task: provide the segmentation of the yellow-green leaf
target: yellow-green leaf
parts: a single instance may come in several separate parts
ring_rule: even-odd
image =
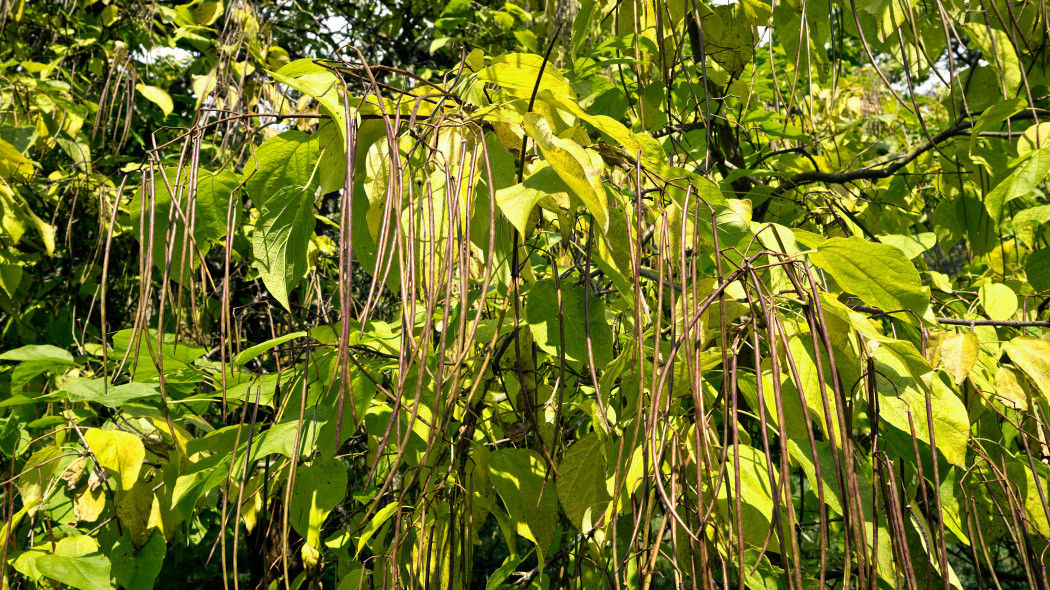
[[[295,530],[306,539],[307,543],[313,547],[321,547],[321,529],[330,512],[344,500],[347,491],[348,479],[345,467],[341,461],[335,458],[300,468],[295,479],[295,492],[291,501],[289,521]]]
[[[170,115],[174,109],[173,101],[170,95],[164,90],[158,87],[139,83],[136,86],[136,90],[144,96],[148,100],[154,103],[161,109],[165,116]]]
[[[978,294],[981,304],[991,319],[1001,321],[1011,319],[1016,312],[1018,307],[1017,296],[1011,288],[1001,283],[986,283],[980,287]]]
[[[140,438],[132,434],[119,431],[105,431],[93,428],[84,431],[84,438],[96,460],[102,468],[116,476],[122,490],[129,491],[135,486],[145,457],[145,449]]]
[[[547,469],[542,459],[533,451],[523,449],[503,448],[492,453],[490,459],[490,478],[493,486],[503,501],[509,517],[516,527],[517,533],[533,541],[536,545],[541,560],[548,553],[555,534],[557,515],[557,501],[554,486],[545,484]]]
[[[15,146],[8,142],[0,139],[0,179],[19,179],[31,175],[33,172],[32,162],[18,151]]]
[[[864,302],[888,312],[908,310],[922,319],[929,307],[929,289],[922,286],[920,275],[914,266],[899,248],[885,244],[872,243],[861,238],[845,238],[838,237],[825,240],[810,257],[812,262],[830,274],[841,289],[858,297]],[[915,323],[912,313],[898,313],[893,316]]]
[[[152,532],[149,522],[154,496],[149,483],[139,480],[125,496],[116,504],[116,513],[122,523],[128,530],[132,542],[136,548],[142,547],[149,539]]]
[[[1031,151],[1022,162],[1003,180],[990,191],[985,198],[985,206],[992,220],[998,225],[1002,218],[1002,214],[1005,204],[1014,199],[1030,193],[1040,184],[1050,171],[1050,148]]]
[[[1031,391],[1023,373],[1017,369],[1006,365],[1000,366],[995,376],[995,393],[999,399],[1021,409],[1028,409]]]
[[[546,159],[565,183],[581,200],[601,229],[605,231],[608,226],[608,201],[602,181],[603,162],[600,156],[595,152],[587,150],[572,140],[559,138],[553,134],[549,123],[543,116],[536,113],[528,113],[523,120],[529,136],[534,140]]]
[[[1050,401],[1050,342],[1030,336],[1022,336],[1013,339],[1005,345],[1005,351],[1013,362],[1024,372],[1046,398]]]

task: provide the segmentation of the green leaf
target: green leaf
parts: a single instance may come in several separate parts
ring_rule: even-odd
[[[970,150],[973,151],[978,140],[981,132],[993,130],[1009,118],[1024,109],[1027,105],[1027,100],[1021,97],[1017,97],[1012,99],[999,102],[984,111],[976,121],[971,131]]]
[[[815,418],[820,429],[827,435],[833,431],[838,438],[840,434],[836,400],[833,387],[833,375],[830,369],[830,359],[825,351],[821,349],[821,366],[819,371],[816,362],[816,353],[813,347],[812,339],[807,335],[793,337],[789,340],[788,347],[791,357],[796,367],[800,383],[800,388],[811,416]],[[825,409],[824,401],[825,395],[828,403]],[[841,362],[838,367],[844,367]],[[823,381],[823,394],[821,387]]]
[[[489,461],[491,482],[506,506],[508,515],[515,525],[518,534],[531,540],[536,544],[540,561],[548,554],[555,534],[555,524],[557,516],[557,500],[553,485],[545,485],[546,468],[542,459],[533,451],[522,449],[502,448],[492,453]]]
[[[21,500],[27,504],[44,499],[43,493],[49,484],[57,466],[57,459],[62,455],[62,450],[55,446],[47,446],[33,453],[22,467],[21,474],[18,478],[17,484]]]
[[[914,259],[935,246],[937,241],[936,234],[929,232],[915,235],[883,235],[877,236],[880,242],[897,248],[904,252],[908,259]]]
[[[997,226],[1002,221],[1002,211],[1005,204],[1014,199],[1031,193],[1043,180],[1050,171],[1050,149],[1040,149],[1030,152],[1017,167],[1012,170],[1010,174],[990,191],[985,198],[985,206],[990,216]]]
[[[720,509],[731,518],[740,520],[744,525],[740,533],[744,538],[745,543],[757,547],[765,546],[768,538],[768,550],[779,552],[779,543],[775,535],[770,539],[768,535],[772,521],[775,507],[767,466],[769,460],[763,452],[741,443],[736,449],[731,449],[727,456],[725,478],[717,490],[715,497]],[[736,498],[740,499],[740,515],[737,514]],[[710,490],[705,489],[705,493],[711,494]]]
[[[60,348],[50,345],[29,345],[10,350],[0,354],[0,360],[19,361],[31,361],[40,360],[63,365],[68,365],[73,364],[74,360],[72,355],[68,352]]]
[[[172,99],[168,92],[161,88],[140,83],[135,86],[137,91],[144,97],[158,106],[163,111],[165,118],[172,113],[174,109],[174,104]]]
[[[746,13],[745,4],[740,1],[725,5],[719,5],[712,8],[712,12],[701,16],[701,26],[703,31],[704,49],[707,55],[726,71],[733,78],[740,76],[747,64],[752,60],[756,43],[758,39],[754,25],[766,26],[768,22],[753,22]]]
[[[571,55],[575,57],[583,43],[586,39],[589,26],[595,6],[595,0],[582,0],[578,11],[573,21],[570,41]]]
[[[264,202],[260,210],[259,218],[252,235],[252,240],[255,263],[268,290],[286,309],[290,310],[289,293],[308,272],[307,252],[316,222],[314,215],[314,191],[308,186],[291,186],[280,190]]]
[[[963,469],[967,467],[966,457],[970,432],[970,420],[965,406],[954,390],[945,380],[946,373],[935,373],[931,381],[928,406],[923,382],[911,378],[902,362],[881,347],[876,352],[876,365],[879,372],[876,381],[879,393],[880,420],[887,433],[889,444],[898,456],[922,463],[927,477],[932,476],[932,457],[920,447],[920,456],[916,457],[914,449],[914,439],[929,448],[931,439],[927,416],[927,406],[932,411],[933,431],[939,453],[951,464]]]
[[[282,133],[269,139],[263,143],[245,165],[244,172],[244,180],[247,193],[255,207],[261,210],[271,197],[291,187],[316,188],[314,172],[318,164],[320,152],[320,144],[318,135],[308,135],[300,131],[293,130]]]
[[[72,557],[51,554],[39,555],[35,560],[35,566],[39,573],[46,577],[80,590],[95,590],[111,586],[109,581],[111,565],[110,560],[101,554],[95,554]]]
[[[149,206],[138,193],[131,201],[130,208],[134,230],[141,243],[140,224],[145,222],[147,233],[152,222],[153,263],[161,270],[165,269],[170,257],[172,278],[181,283],[191,270],[198,267],[213,245],[224,242],[231,202],[239,224],[244,220],[238,197],[233,195],[239,184],[238,177],[227,169],[213,173],[199,168],[193,209],[188,211],[187,204],[189,169],[180,171],[172,167],[156,175],[154,189],[155,199],[153,219],[149,219]],[[191,217],[193,222],[192,242],[186,243],[186,222]],[[179,198],[173,213],[174,202],[168,187],[169,182]]]
[[[369,570],[362,568],[359,564],[355,563],[347,574],[340,581],[337,590],[359,590],[369,587],[368,579],[367,575]]]
[[[813,457],[808,438],[793,438],[788,440],[788,449],[790,457],[801,466],[806,475],[809,487],[814,495],[822,494],[825,504],[837,514],[844,514],[840,497],[839,482],[835,475],[834,457],[829,443],[821,441],[813,441],[817,451],[816,457],[819,462],[819,475],[817,471],[817,464]]]
[[[1006,463],[1006,470],[1009,477],[1018,490],[1018,494],[1023,501],[1027,525],[1044,537],[1050,536],[1050,524],[1047,517],[1046,503],[1043,499],[1050,484],[1046,466],[1041,463],[1036,463],[1036,468],[1041,472],[1034,475],[1031,468],[1025,461],[1013,460]],[[1036,478],[1040,479],[1038,484]]]
[[[873,243],[860,238],[836,238],[826,239],[809,258],[812,262],[830,274],[843,290],[857,296],[865,303],[889,312],[908,309],[921,318],[925,315],[929,307],[930,291],[923,288],[919,272],[900,249],[889,245]],[[895,314],[910,322],[915,322],[911,314]]]
[[[145,450],[141,439],[133,434],[119,431],[106,431],[93,428],[86,430],[83,436],[99,466],[116,476],[122,490],[127,491],[132,489],[137,481],[145,455]]]
[[[276,72],[272,74],[275,80],[316,99],[327,114],[331,116],[336,125],[340,135],[345,135],[346,124],[345,109],[343,105],[344,90],[339,78],[334,72],[319,65],[312,59],[299,59],[284,66]]]
[[[515,572],[519,565],[526,559],[522,556],[509,555],[504,561],[502,565],[491,574],[486,584],[485,590],[498,590],[504,586],[504,582]]]
[[[321,529],[330,512],[344,500],[347,492],[348,478],[345,466],[340,460],[335,458],[298,468],[295,480],[295,492],[292,497],[290,508],[289,522],[298,533],[303,536],[312,547],[321,547]]]
[[[399,502],[391,502],[377,511],[365,526],[357,538],[355,558],[360,555],[361,550],[368,546],[368,543],[371,538],[393,514],[397,512],[400,507]]]
[[[999,321],[1010,320],[1014,315],[1018,308],[1017,296],[1009,286],[999,283],[985,283],[978,291],[978,297],[981,304],[991,319]]]
[[[107,379],[73,379],[63,384],[61,391],[65,392],[68,400],[72,402],[96,402],[112,408],[117,408],[128,402],[148,398],[159,397],[159,388],[155,385],[134,382],[115,386],[107,384]]]
[[[1017,212],[1013,217],[1012,224],[1015,232],[1022,242],[1032,250],[1036,247],[1040,229],[1043,224],[1050,222],[1050,205],[1040,205]],[[1047,132],[1050,133],[1050,123],[1046,123],[1047,127]]]
[[[328,120],[320,125],[317,132],[317,139],[320,152],[318,170],[318,179],[322,195],[343,189],[346,177],[346,159],[343,135],[336,128],[336,123]]]
[[[596,152],[585,149],[571,139],[563,139],[555,136],[547,119],[537,113],[529,113],[523,118],[527,133],[536,143],[545,158],[558,175],[581,201],[603,232],[608,228],[608,199],[602,181],[604,166],[602,159]]]
[[[942,480],[939,491],[942,513],[944,522],[949,531],[965,544],[969,545],[970,541],[966,531],[966,522],[964,518],[967,512],[965,505],[958,500],[967,496],[961,492],[959,479],[962,470],[954,466],[946,472],[941,474]]]
[[[244,350],[233,358],[231,362],[235,365],[243,365],[262,354],[270,350],[275,347],[292,340],[308,336],[307,332],[300,331],[277,337],[256,345]]]
[[[1031,254],[1025,264],[1025,272],[1029,283],[1035,291],[1040,292],[1050,291],[1050,248],[1045,248]]]
[[[567,287],[565,280],[560,295],[552,279],[545,279],[536,283],[529,292],[525,305],[525,316],[537,344],[544,351],[554,356],[564,353],[567,360],[589,364],[587,332],[589,327],[591,347],[595,366],[604,367],[613,360],[612,330],[605,318],[605,306],[602,300],[592,296],[588,316],[585,309],[585,294],[583,285]],[[558,314],[559,297],[562,305],[562,319]],[[561,330],[564,330],[564,348],[561,337]]]
[[[1030,336],[1022,336],[1013,339],[1004,346],[1004,350],[1014,364],[1022,370],[1048,401],[1050,401],[1050,342]]]
[[[24,155],[28,153],[30,148],[34,145],[39,134],[35,126],[29,125],[16,127],[6,126],[0,126],[0,141],[4,141],[12,145],[17,152]],[[2,144],[0,144],[0,154],[4,151]],[[5,156],[0,156],[1,160]],[[0,176],[4,176],[1,172]]]
[[[592,431],[570,446],[559,465],[560,476],[557,481],[557,495],[570,522],[585,534],[589,533],[603,516],[612,499],[606,485],[607,456],[605,444],[597,433]]]

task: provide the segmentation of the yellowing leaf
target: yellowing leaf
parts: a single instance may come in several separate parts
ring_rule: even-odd
[[[515,96],[524,99],[528,99],[536,87],[541,67],[543,71],[543,75],[539,82],[539,91],[548,90],[571,99],[575,99],[575,94],[569,84],[557,71],[552,65],[542,66],[543,57],[524,54],[508,54],[500,57],[498,61],[478,72],[477,76],[479,80],[496,84]]]
[[[78,521],[83,522],[95,522],[105,508],[106,500],[104,489],[100,486],[93,491],[90,486],[85,486],[74,498],[74,513]]]
[[[157,105],[162,111],[166,117],[172,113],[174,109],[173,101],[170,95],[164,90],[158,87],[142,84],[136,84],[136,90],[143,95],[143,97]]]
[[[338,76],[331,71],[317,64],[311,59],[300,59],[286,65],[276,72],[272,74],[275,80],[316,99],[321,106],[334,120],[340,133],[345,136],[346,126],[346,113],[343,103],[344,90]]]
[[[385,213],[385,206],[389,198],[394,196],[401,197],[396,187],[391,185],[389,181],[390,172],[392,168],[389,144],[386,138],[381,138],[368,148],[364,166],[365,172],[364,189],[368,204],[368,211],[365,217],[369,233],[373,241],[378,238]]]
[[[141,547],[149,540],[152,531],[149,527],[149,523],[154,497],[150,484],[144,481],[138,481],[124,496],[116,505],[116,513],[123,525],[127,528],[131,539],[136,548]]]
[[[945,368],[953,377],[956,384],[958,385],[964,382],[976,361],[979,350],[979,342],[976,335],[970,332],[950,335],[941,342],[940,349],[940,356]]]
[[[132,489],[138,480],[145,454],[145,449],[140,438],[129,433],[118,431],[104,431],[92,428],[84,432],[84,438],[100,467],[116,476],[122,490],[127,491]]]
[[[1050,342],[1038,338],[1027,336],[1022,336],[1013,339],[1004,347],[1012,362],[1022,370],[1046,398],[1050,401]]]
[[[57,467],[57,458],[63,453],[59,447],[49,446],[35,452],[29,459],[22,468],[22,473],[18,479],[18,488],[23,502],[27,503],[44,499],[43,492],[48,485]],[[31,509],[31,514],[35,513],[35,509]]]
[[[1050,122],[1043,122],[1031,125],[1018,140],[1017,146],[1018,155],[1023,156],[1035,150],[1047,148],[1050,148]]]
[[[995,393],[999,399],[1021,409],[1028,409],[1031,391],[1023,373],[1017,369],[1006,365],[1000,366],[995,376]]]
[[[216,22],[223,13],[224,7],[222,0],[205,1],[193,7],[192,11],[196,23],[201,26],[210,26]]]
[[[17,180],[32,175],[33,171],[32,162],[18,151],[15,146],[8,142],[0,139],[0,179],[12,179]]]
[[[523,118],[526,129],[552,167],[566,184],[581,200],[586,208],[593,216],[599,227],[604,231],[608,228],[608,201],[602,181],[603,163],[597,153],[585,149],[574,141],[557,137],[553,133],[547,120],[539,114],[531,113]]]

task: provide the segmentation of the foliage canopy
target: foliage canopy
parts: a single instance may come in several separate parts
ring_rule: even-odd
[[[430,2],[313,0],[288,5],[268,1],[6,0],[0,10],[0,453],[8,467],[3,486],[2,587],[143,588],[203,584],[260,588],[1049,588],[1050,398],[1050,78],[1045,3],[1009,0],[731,1]]]

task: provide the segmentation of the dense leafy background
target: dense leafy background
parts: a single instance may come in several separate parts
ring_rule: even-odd
[[[466,588],[1047,588],[1050,541],[1050,259],[1048,23],[1044,4],[1025,1],[673,2],[646,0],[562,2],[272,1],[7,0],[0,5],[0,425],[3,587]]]

